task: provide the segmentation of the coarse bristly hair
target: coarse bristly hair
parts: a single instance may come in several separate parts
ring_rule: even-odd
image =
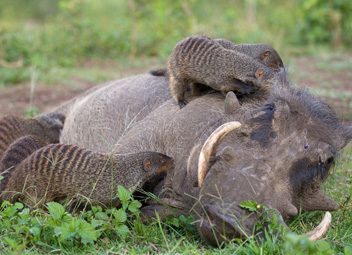
[[[259,141],[262,146],[267,145],[270,139],[276,137],[276,136],[272,129],[272,121],[274,117],[275,107],[275,102],[280,100],[286,102],[290,108],[291,111],[295,111],[305,115],[308,118],[313,120],[320,128],[313,131],[326,139],[333,138],[335,134],[342,134],[344,131],[343,127],[339,121],[335,112],[330,106],[320,99],[314,96],[305,88],[296,88],[289,82],[286,71],[282,71],[276,75],[276,77],[273,81],[272,91],[268,94],[264,91],[258,95],[242,100],[247,104],[253,106],[253,101],[256,107],[252,108],[252,117],[250,121],[256,127],[251,135],[252,139]]]

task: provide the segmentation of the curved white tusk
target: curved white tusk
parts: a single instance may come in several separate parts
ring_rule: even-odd
[[[234,122],[229,122],[222,125],[215,130],[208,138],[204,144],[202,148],[199,156],[198,165],[198,186],[201,187],[208,171],[209,166],[209,162],[211,158],[211,157],[215,152],[216,148],[221,142],[227,134],[241,126],[241,123],[240,123],[236,121],[232,121]]]
[[[332,219],[331,213],[330,212],[326,212],[320,224],[310,232],[306,233],[306,236],[312,241],[316,241],[322,238],[327,232],[330,226]]]

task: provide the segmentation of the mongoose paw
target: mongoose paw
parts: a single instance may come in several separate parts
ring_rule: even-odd
[[[181,109],[187,105],[189,103],[185,100],[181,100],[183,101],[179,101],[178,104],[180,108]]]

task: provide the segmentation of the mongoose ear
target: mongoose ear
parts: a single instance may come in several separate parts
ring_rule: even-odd
[[[257,69],[256,73],[255,71],[255,76],[257,79],[261,78],[264,74],[264,70],[259,68],[260,69]]]
[[[260,59],[263,61],[266,61],[270,55],[270,51],[266,51],[264,52],[260,55]]]
[[[152,169],[152,163],[150,159],[145,159],[143,163],[143,166],[146,171],[151,171]]]
[[[236,109],[240,108],[240,105],[238,100],[234,92],[231,91],[227,93],[225,100],[225,106],[224,104],[225,110],[225,114],[232,114]]]

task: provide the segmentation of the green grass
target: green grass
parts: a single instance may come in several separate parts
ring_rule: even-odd
[[[348,146],[342,153],[325,186],[326,192],[338,202],[341,207],[338,211],[333,213],[333,223],[325,239],[314,243],[299,235],[277,229],[277,223],[272,222],[267,230],[265,240],[261,242],[252,237],[245,241],[233,240],[219,248],[212,247],[203,242],[197,233],[192,217],[181,216],[161,223],[159,219],[144,225],[139,218],[139,211],[140,203],[134,200],[128,191],[120,187],[118,193],[123,205],[121,209],[107,209],[103,210],[99,207],[94,207],[90,210],[76,214],[69,214],[62,205],[55,203],[48,203],[47,210],[38,209],[31,211],[19,203],[12,205],[3,202],[0,211],[0,249],[3,254],[140,254],[280,254],[345,254],[352,255],[352,216],[350,212],[352,208],[352,146]],[[304,233],[316,226],[321,219],[323,213],[314,212],[310,213],[302,213],[293,219],[289,225],[290,229],[297,233]]]
[[[161,59],[153,58],[121,58],[117,60],[110,60],[94,59],[86,60],[74,67],[62,67],[56,66],[44,69],[45,70],[31,67],[11,68],[0,68],[0,72],[1,76],[0,81],[0,88],[11,86],[18,84],[29,83],[34,72],[36,75],[36,81],[42,84],[51,85],[63,84],[74,85],[76,81],[81,81],[85,83],[97,84],[98,83],[121,78],[130,75],[147,71],[153,67],[160,67],[165,66],[166,60],[162,58]]]

